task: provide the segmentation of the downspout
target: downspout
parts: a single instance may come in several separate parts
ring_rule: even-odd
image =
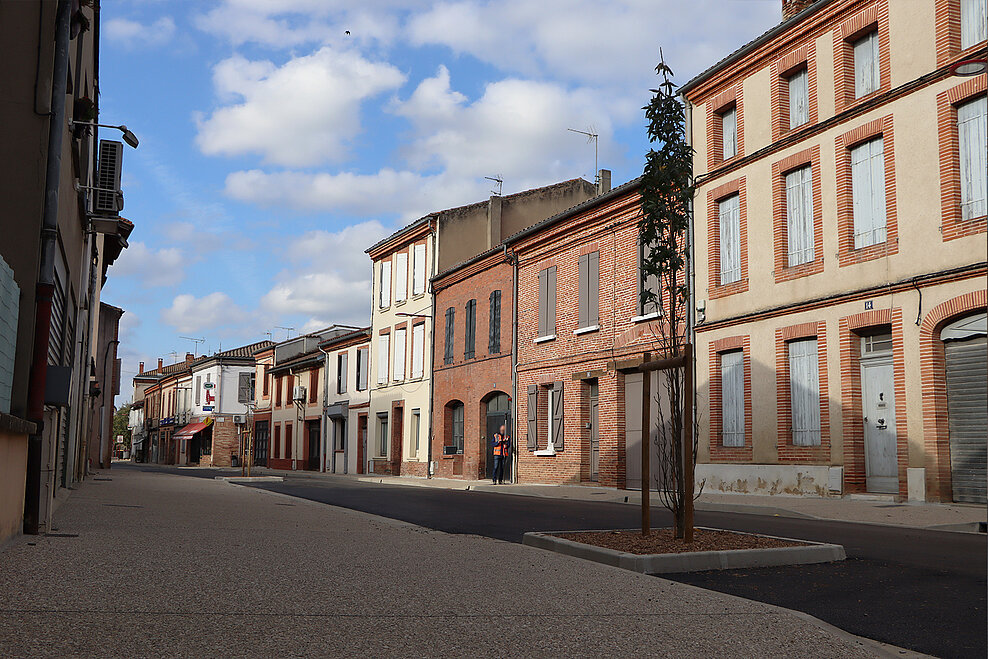
[[[28,447],[24,519],[24,533],[37,535],[45,522],[41,518],[43,508],[41,498],[41,474],[43,466],[42,435],[44,431],[44,414],[48,343],[50,330],[52,300],[54,288],[54,262],[57,234],[62,142],[66,124],[65,113],[69,52],[71,7],[70,0],[59,0],[56,14],[54,62],[52,84],[52,109],[49,121],[45,187],[40,250],[40,265],[36,290],[33,359],[30,372],[28,398],[28,420],[35,424],[35,432],[29,436]]]
[[[519,445],[519,431],[517,410],[518,402],[517,394],[518,384],[517,366],[518,342],[517,317],[518,303],[518,257],[513,251],[509,256],[506,243],[503,248],[505,256],[512,265],[512,337],[511,360],[512,394],[511,418],[512,431],[514,438],[514,449],[512,459],[511,483],[518,483]]]
[[[320,420],[321,436],[321,445],[322,453],[320,459],[320,472],[326,472],[326,457],[329,455],[327,429],[328,424],[327,421],[329,374],[329,353],[322,348],[321,346],[317,345],[317,349],[324,355],[323,366],[323,385],[322,408]],[[347,455],[347,438],[344,434],[344,473],[346,473]],[[334,448],[333,458],[334,462],[333,467],[333,473],[335,473],[335,450]],[[349,427],[346,432],[349,433]]]
[[[431,300],[431,309],[430,313],[432,324],[430,328],[431,343],[429,365],[430,372],[429,385],[429,412],[427,442],[427,479],[431,479],[433,475],[433,416],[435,412],[433,408],[434,386],[435,333],[435,324],[436,304],[435,295],[430,278],[428,289]],[[438,263],[438,218],[433,218],[435,225],[430,232],[433,240],[432,249],[433,266],[432,271],[434,276]]]

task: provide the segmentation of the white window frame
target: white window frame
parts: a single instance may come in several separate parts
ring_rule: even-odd
[[[718,206],[720,245],[720,286],[741,281],[740,193],[735,193],[719,201]]]
[[[722,445],[726,447],[744,447],[746,438],[745,425],[744,374],[744,356],[743,351],[735,350],[720,354],[721,400],[721,422]]]
[[[380,334],[378,341],[378,374],[377,381],[378,385],[386,385],[388,382],[388,372],[390,361],[390,334]]]
[[[383,309],[390,307],[391,302],[392,269],[391,260],[381,262],[379,274],[379,308]]]
[[[420,323],[412,326],[412,370],[411,374],[412,378],[421,378],[424,374],[425,323]]]
[[[408,253],[404,251],[395,254],[395,285],[394,298],[396,303],[404,302],[407,298],[408,280]]]
[[[784,186],[786,197],[788,265],[790,267],[812,262],[814,258],[814,213],[812,187],[812,166],[808,164],[785,174]]]
[[[787,79],[789,102],[789,128],[792,129],[809,122],[809,104],[808,71],[805,67],[789,75]]]
[[[405,328],[401,328],[394,331],[394,342],[393,353],[394,357],[393,374],[393,381],[398,382],[405,380],[405,363],[407,343],[407,332]]]
[[[961,49],[965,50],[985,41],[988,36],[988,26],[986,26],[986,7],[988,0],[960,0],[960,39]]]
[[[797,446],[821,446],[821,411],[818,352],[818,339],[815,337],[787,342],[787,357],[789,365],[791,424],[792,445]]]
[[[986,178],[988,174],[986,163],[986,131],[988,131],[988,96],[983,95],[957,105],[957,123],[960,169],[960,192],[961,216],[964,221],[984,216],[988,207],[986,203]]]
[[[426,243],[413,245],[413,265],[412,296],[419,295],[425,292],[428,273],[428,265],[426,257]]]
[[[725,161],[736,156],[738,152],[737,117],[737,106],[735,105],[725,110],[721,113],[720,118],[722,129],[722,156]]]
[[[879,42],[878,30],[873,30],[852,43],[853,57],[853,66],[855,89],[855,98],[861,98],[877,91],[880,87]]]
[[[886,185],[884,151],[884,143],[881,135],[850,149],[854,243],[854,248],[858,249],[885,242],[887,238]]]

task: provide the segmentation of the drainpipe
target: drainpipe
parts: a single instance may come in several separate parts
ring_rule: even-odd
[[[435,326],[436,306],[435,295],[430,281],[428,288],[431,299],[431,317],[432,325],[430,329],[431,343],[429,366],[430,371],[429,386],[429,404],[427,408],[429,412],[427,442],[427,479],[431,479],[433,475],[432,471],[433,445],[433,421],[434,375],[433,368],[435,356]],[[438,251],[438,219],[434,219],[436,223],[431,232],[433,243],[432,247],[433,265],[432,271],[435,272],[438,261],[437,257]]]
[[[28,437],[28,448],[24,518],[24,533],[36,535],[47,526],[48,503],[42,504],[43,434],[48,342],[50,329],[52,300],[54,289],[54,263],[57,234],[62,142],[66,125],[65,112],[69,53],[71,6],[70,0],[58,0],[55,27],[55,45],[52,87],[52,109],[49,121],[45,187],[40,250],[40,265],[36,290],[33,360],[30,371],[28,399],[28,420],[35,424],[35,432]],[[44,495],[49,498],[50,491]]]
[[[512,252],[509,256],[506,243],[504,249],[505,256],[512,265],[512,343],[511,356],[512,396],[511,420],[512,430],[515,439],[514,444],[513,459],[511,479],[512,483],[518,483],[519,443],[518,416],[516,412],[518,403],[517,393],[518,387],[517,364],[518,333],[517,324],[518,296],[518,256]]]
[[[323,401],[320,421],[321,435],[321,444],[322,452],[320,468],[320,472],[326,472],[326,458],[329,454],[327,431],[327,418],[326,416],[328,405],[329,369],[329,353],[317,344],[317,349],[324,355],[323,366],[324,375],[323,390]],[[346,451],[347,447],[346,436],[344,436],[344,473],[346,473],[347,454]],[[333,473],[335,473],[335,448],[334,446],[333,461]]]

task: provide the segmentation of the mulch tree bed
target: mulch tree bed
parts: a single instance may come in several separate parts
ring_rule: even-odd
[[[783,540],[769,537],[717,530],[695,529],[693,543],[687,544],[681,539],[674,538],[672,528],[652,529],[648,536],[642,536],[640,531],[593,531],[558,533],[553,535],[559,538],[628,553],[643,555],[748,549],[759,549],[806,546],[805,543]]]

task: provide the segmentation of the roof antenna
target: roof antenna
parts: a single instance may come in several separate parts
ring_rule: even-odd
[[[286,340],[290,339],[291,337],[291,332],[296,330],[296,328],[292,327],[279,326],[275,326],[276,329],[282,329],[286,331],[287,332],[286,336]]]
[[[184,336],[179,336],[180,339],[192,341],[194,344],[194,356],[198,356],[198,345],[205,342],[205,338],[200,338]]]
[[[493,177],[487,176],[483,177],[486,179],[495,182],[497,189],[490,191],[497,196],[501,196],[502,194],[503,179],[501,175],[498,175]]]
[[[594,169],[595,173],[594,178],[595,185],[600,184],[600,175],[598,165],[598,140],[599,136],[596,132],[594,127],[591,125],[588,129],[588,131],[584,131],[570,128],[567,129],[568,131],[584,135],[588,138],[587,143],[594,143],[595,159]]]

